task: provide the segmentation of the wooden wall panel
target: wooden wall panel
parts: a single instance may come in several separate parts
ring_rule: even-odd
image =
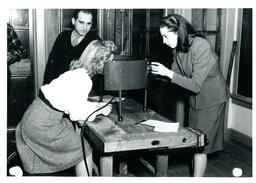
[[[103,10],[103,39],[108,40],[116,41],[115,40],[115,10],[113,9],[107,9]]]
[[[124,55],[130,55],[130,47],[129,49],[130,42],[129,38],[130,32],[130,26],[129,9],[118,9],[116,10],[115,11],[115,42],[117,45],[121,50],[121,54]]]
[[[61,23],[60,25],[60,9],[48,9],[46,10],[45,11],[45,19],[46,25],[45,23],[46,31],[46,38],[47,36],[46,43],[46,56],[48,60],[48,57],[55,41],[57,37],[60,32],[61,28],[60,30]],[[47,63],[47,60],[46,61]]]

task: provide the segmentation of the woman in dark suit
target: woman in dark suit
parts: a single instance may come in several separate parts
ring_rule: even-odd
[[[217,56],[212,50],[207,40],[197,36],[195,31],[191,24],[183,17],[176,14],[172,14],[162,19],[160,26],[160,32],[163,39],[163,43],[172,48],[174,57],[171,70],[157,62],[151,62],[151,73],[167,77],[171,79],[171,83],[174,83],[183,88],[189,91],[190,95],[189,100],[190,107],[189,112],[189,126],[193,128],[202,130],[207,136],[209,143],[202,152],[195,154],[193,160],[194,176],[203,176],[205,172],[207,164],[207,154],[215,152],[223,149],[224,123],[224,119],[225,103],[229,96],[228,88],[225,83],[225,80],[222,74]]]

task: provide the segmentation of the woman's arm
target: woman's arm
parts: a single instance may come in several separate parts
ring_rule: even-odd
[[[216,61],[216,59],[213,54],[211,50],[210,46],[208,42],[204,40],[199,42],[201,43],[193,46],[195,47],[191,48],[191,50],[193,52],[193,56],[192,60],[181,60],[181,62],[188,62],[186,63],[192,62],[192,72],[191,77],[188,77],[176,72],[174,72],[161,64],[156,62],[152,62],[152,67],[151,65],[152,72],[153,74],[157,74],[168,77],[172,80],[172,83],[174,83],[186,89],[195,93],[196,93],[200,92],[201,86],[208,74],[212,66]],[[178,72],[178,66],[176,63],[176,69]]]
[[[163,76],[169,77],[171,80],[173,77],[174,72],[166,67],[160,63],[156,62],[152,62],[150,65],[151,69],[150,68],[151,73],[156,74]]]
[[[200,44],[198,44],[191,49],[193,57],[192,60],[188,60],[185,62],[192,62],[192,72],[191,77],[189,77],[176,73],[174,73],[172,80],[172,82],[190,91],[195,93],[199,93],[202,85],[210,70],[216,61],[216,57],[213,54],[211,50],[210,46],[207,41],[200,41]],[[182,62],[186,60],[181,60],[181,62]]]
[[[92,121],[94,121],[96,117],[97,116],[103,114],[101,115],[107,116],[109,115],[112,109],[112,105],[110,104],[106,106],[106,104],[108,103],[102,102],[89,102],[88,100],[87,105],[88,106],[86,112],[85,110],[80,112],[77,116],[74,116],[74,113],[70,114],[71,121],[72,120],[77,121],[80,127],[81,126],[82,126],[86,119],[91,122]],[[97,110],[99,109],[100,109],[100,110],[92,114],[92,113]],[[102,108],[103,106],[105,106],[106,107],[103,108]],[[91,115],[90,117],[88,116]],[[89,107],[90,106],[92,107]]]

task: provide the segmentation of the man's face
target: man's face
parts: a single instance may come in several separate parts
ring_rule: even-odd
[[[80,11],[78,15],[78,19],[72,18],[72,23],[74,26],[75,31],[79,34],[79,35],[84,36],[89,32],[92,26],[92,15],[90,14],[85,13]]]

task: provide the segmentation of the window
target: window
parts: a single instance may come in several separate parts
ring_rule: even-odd
[[[235,71],[234,76],[234,85],[232,97],[238,100],[240,105],[247,107],[249,103],[249,108],[251,108],[252,100],[252,9],[239,9],[238,13],[238,17],[240,17],[238,20],[238,40],[237,38],[238,43],[236,55]]]
[[[202,35],[202,36],[208,40],[211,46],[215,51],[218,56],[220,56],[220,27],[221,13],[221,9],[192,9],[192,22],[191,22],[196,31]]]
[[[241,36],[241,40],[239,62],[238,85],[237,88],[237,94],[247,97],[252,98],[252,9],[244,9],[243,12],[242,32]]]
[[[162,40],[159,31],[159,25],[162,18],[164,14],[164,10],[162,9],[133,9],[132,12],[132,55],[139,56],[148,56],[154,54],[155,50],[154,49],[159,42],[160,44]]]

